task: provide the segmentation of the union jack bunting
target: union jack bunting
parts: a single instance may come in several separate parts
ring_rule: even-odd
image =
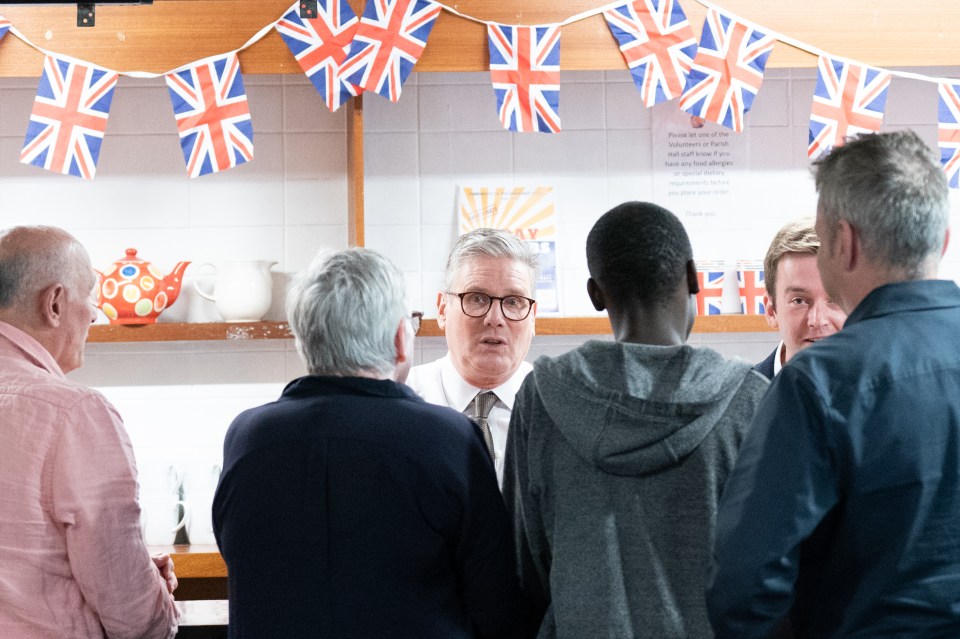
[[[676,98],[681,94],[697,48],[696,38],[680,4],[675,0],[635,0],[604,12],[604,16],[612,33],[616,38],[645,106],[650,107],[658,103]]]
[[[506,129],[517,132],[560,132],[559,102],[560,62],[560,25],[528,26],[513,26],[488,23],[488,37],[490,61],[489,67],[501,122]]]
[[[818,78],[813,100],[809,128],[808,158],[818,157],[833,147],[842,145],[847,136],[865,132],[876,132],[880,130],[884,114],[886,94],[892,75],[883,70],[820,56],[818,63]]]
[[[341,64],[340,76],[344,81],[368,91],[372,91],[388,98],[393,102],[398,101],[403,84],[422,54],[436,19],[443,6],[431,0],[368,0],[346,60]]]
[[[761,269],[746,269],[744,270],[738,270],[738,281],[741,313],[750,314],[761,315],[765,314],[764,297],[766,293],[764,271]]]
[[[359,21],[347,0],[319,0],[317,18],[302,19],[299,14],[299,1],[277,22],[276,28],[305,73],[324,100],[329,110],[333,112],[353,96],[358,95],[361,90],[346,83],[338,77],[340,65],[345,59],[358,27]]]
[[[948,83],[939,83],[939,118],[938,143],[941,153],[941,163],[947,175],[950,188],[960,188],[960,85]]]
[[[253,132],[251,119],[236,52],[204,60],[185,70],[170,73],[165,76],[172,102],[188,173],[194,177],[216,172],[242,164],[253,158]]]
[[[743,120],[761,86],[767,59],[777,39],[712,8],[707,12],[698,49],[679,104],[682,110],[740,132],[743,130]]]
[[[722,313],[722,305],[723,291],[725,280],[725,271],[698,271],[697,275],[699,287],[699,291],[696,295],[697,315],[718,315]]]
[[[21,162],[64,174],[90,179],[94,176],[118,73],[46,54],[43,69],[20,158]]]
[[[11,25],[10,21],[0,15],[0,39],[2,39],[4,35],[8,32]]]

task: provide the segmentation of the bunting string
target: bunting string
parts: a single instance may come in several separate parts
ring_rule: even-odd
[[[615,0],[550,23],[533,25],[501,24],[469,15],[435,0],[367,0],[363,16],[356,16],[346,0],[320,0],[316,18],[300,18],[298,2],[253,34],[242,46],[161,72],[108,69],[40,47],[0,15],[0,39],[9,33],[44,56],[44,68],[20,161],[87,179],[93,179],[116,77],[166,78],[189,176],[195,177],[237,166],[253,159],[253,129],[237,56],[276,29],[331,112],[366,90],[398,102],[403,84],[417,63],[441,10],[487,27],[491,82],[502,125],[513,132],[560,132],[560,27],[603,14],[646,106],[678,98],[679,109],[739,132],[761,86],[767,58],[779,42],[818,57],[818,79],[811,110],[808,156],[817,157],[855,133],[880,130],[891,77],[938,83],[940,97],[939,148],[952,187],[960,187],[960,87],[955,79],[877,68],[826,51],[733,14],[710,0],[692,0],[708,9],[698,44],[679,0]]]

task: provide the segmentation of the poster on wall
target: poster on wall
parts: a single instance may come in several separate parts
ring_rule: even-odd
[[[498,228],[512,233],[529,244],[539,259],[540,271],[535,293],[538,314],[555,314],[560,312],[558,289],[555,194],[553,186],[515,187],[460,186],[458,190],[458,203],[459,233],[463,234],[477,228]]]
[[[652,140],[654,177],[653,190],[655,201],[677,214],[691,234],[706,231],[727,230],[742,223],[743,204],[745,180],[749,172],[749,137],[675,109],[656,109],[653,115]]]

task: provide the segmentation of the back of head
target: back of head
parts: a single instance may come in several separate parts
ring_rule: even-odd
[[[528,244],[511,233],[503,230],[490,228],[478,228],[460,236],[449,254],[444,277],[444,290],[452,291],[457,277],[463,265],[476,258],[489,257],[510,259],[525,265],[530,269],[530,288],[529,293],[532,297],[535,290],[539,267],[538,258],[531,250]]]
[[[386,377],[394,371],[396,352],[395,338],[399,322],[407,315],[405,287],[402,273],[390,260],[374,251],[362,248],[354,248],[327,255],[318,255],[310,266],[296,276],[287,298],[286,311],[298,349],[312,375],[345,376],[375,374]]]
[[[771,242],[764,258],[764,272],[766,292],[770,299],[775,301],[776,282],[779,263],[785,255],[794,254],[815,256],[818,252],[820,247],[820,242],[814,228],[814,218],[805,218],[788,223],[779,230]]]
[[[17,226],[0,231],[0,309],[11,309],[28,303],[32,296],[54,283],[63,283],[72,294],[87,295],[91,292],[83,289],[92,275],[86,251],[74,237],[62,229],[46,226]]]
[[[818,214],[824,223],[824,233],[832,234],[841,220],[845,220],[858,231],[864,253],[873,263],[899,273],[908,279],[917,278],[939,260],[948,224],[948,188],[945,174],[921,139],[910,130],[889,133],[861,135],[836,148],[815,164],[816,187],[819,193]],[[829,238],[821,237],[822,241],[829,247]]]
[[[600,217],[588,234],[586,245],[587,261],[590,275],[608,295],[606,299],[617,299],[625,302],[636,301],[646,304],[659,304],[672,295],[681,281],[685,281],[688,263],[692,258],[692,249],[686,231],[677,217],[669,211],[652,203],[640,202],[629,202],[617,206]]]

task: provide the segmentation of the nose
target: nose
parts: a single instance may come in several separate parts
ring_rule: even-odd
[[[492,300],[490,308],[484,317],[484,323],[491,326],[501,326],[505,324],[505,320],[499,300]]]
[[[826,301],[818,300],[812,303],[808,315],[808,325],[811,327],[821,327],[827,325],[826,310]]]

